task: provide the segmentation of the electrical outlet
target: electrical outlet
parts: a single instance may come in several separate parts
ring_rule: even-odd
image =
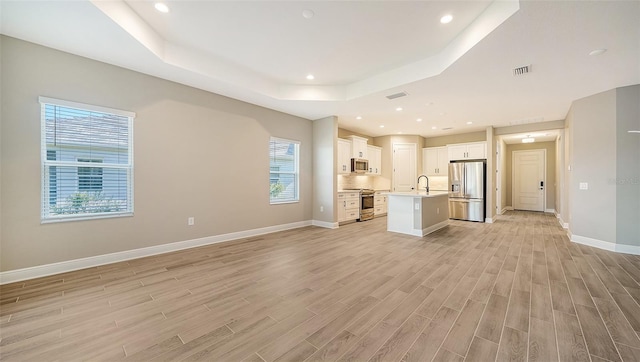
[[[193,226],[195,224],[195,220],[194,217],[189,217],[188,220],[188,224],[189,226]]]
[[[579,185],[579,189],[582,190],[588,190],[588,183],[586,182],[580,182]]]
[[[419,203],[415,203],[414,208],[415,206],[415,210],[419,210],[420,208],[420,204]]]
[[[323,212],[324,210],[323,206],[320,206],[320,212]]]

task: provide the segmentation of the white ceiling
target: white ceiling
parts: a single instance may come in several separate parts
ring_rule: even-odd
[[[573,100],[617,87],[640,83],[640,1],[634,1],[385,1],[166,1],[171,11],[167,14],[156,12],[151,1],[1,1],[0,6],[0,30],[3,34],[196,87],[312,120],[336,114],[341,127],[372,136],[401,133],[428,137],[481,130],[485,127],[564,119]],[[532,73],[514,78],[512,68],[530,64]],[[408,96],[388,101],[385,95],[406,91]],[[438,21],[446,13],[453,15],[453,21],[445,25]],[[602,48],[608,49],[603,55],[589,57],[589,52]],[[315,15],[309,19],[302,16],[303,10],[312,10]],[[316,75],[312,82],[304,78],[309,73]]]

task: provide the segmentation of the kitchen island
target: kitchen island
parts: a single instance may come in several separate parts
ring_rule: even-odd
[[[448,191],[412,191],[410,192],[391,192],[387,194],[387,231],[402,233],[421,237],[447,226],[449,223],[448,200]]]

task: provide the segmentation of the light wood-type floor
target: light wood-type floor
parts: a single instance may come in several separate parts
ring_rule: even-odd
[[[492,224],[453,221],[449,227],[423,238],[387,233],[385,217],[332,230],[310,227],[99,267],[1,286],[0,356],[3,361],[102,360],[314,361],[319,360],[362,361],[502,361],[519,360],[542,361],[640,361],[640,257],[614,253],[570,243],[553,215],[525,212],[508,212]]]

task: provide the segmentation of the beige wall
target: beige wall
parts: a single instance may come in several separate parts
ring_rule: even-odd
[[[487,135],[486,131],[480,131],[471,133],[457,134],[444,136],[434,137],[425,138],[424,143],[424,147],[436,147],[445,146],[449,144],[486,141],[487,139]]]
[[[1,168],[1,270],[5,271],[234,232],[310,220],[312,215],[312,122],[307,120],[95,61],[2,36],[1,70],[2,80]],[[40,224],[40,107],[38,95],[136,112],[137,116],[134,122],[135,215],[131,217],[46,224]],[[270,135],[301,141],[300,203],[269,205],[269,173],[268,144]],[[187,226],[187,219],[195,216],[195,226]]]
[[[640,134],[627,132],[631,130],[640,130],[640,85],[617,88],[616,93],[616,113],[617,119],[616,142],[616,175],[615,180],[609,180],[610,183],[614,183],[616,188],[616,203],[617,227],[616,231],[617,243],[636,246],[640,246]]]
[[[513,164],[513,152],[516,151],[540,149],[546,149],[546,194],[546,204],[545,208],[552,211],[555,207],[556,184],[556,146],[555,142],[535,142],[537,143],[525,144],[507,144],[506,151],[506,206],[513,206],[512,202]]]
[[[570,209],[571,214],[570,229],[574,239],[582,237],[616,244],[616,184],[609,181],[616,175],[616,89],[573,101],[572,108],[571,137],[572,135],[571,160]],[[588,190],[580,190],[578,185],[582,182],[588,183]]]

